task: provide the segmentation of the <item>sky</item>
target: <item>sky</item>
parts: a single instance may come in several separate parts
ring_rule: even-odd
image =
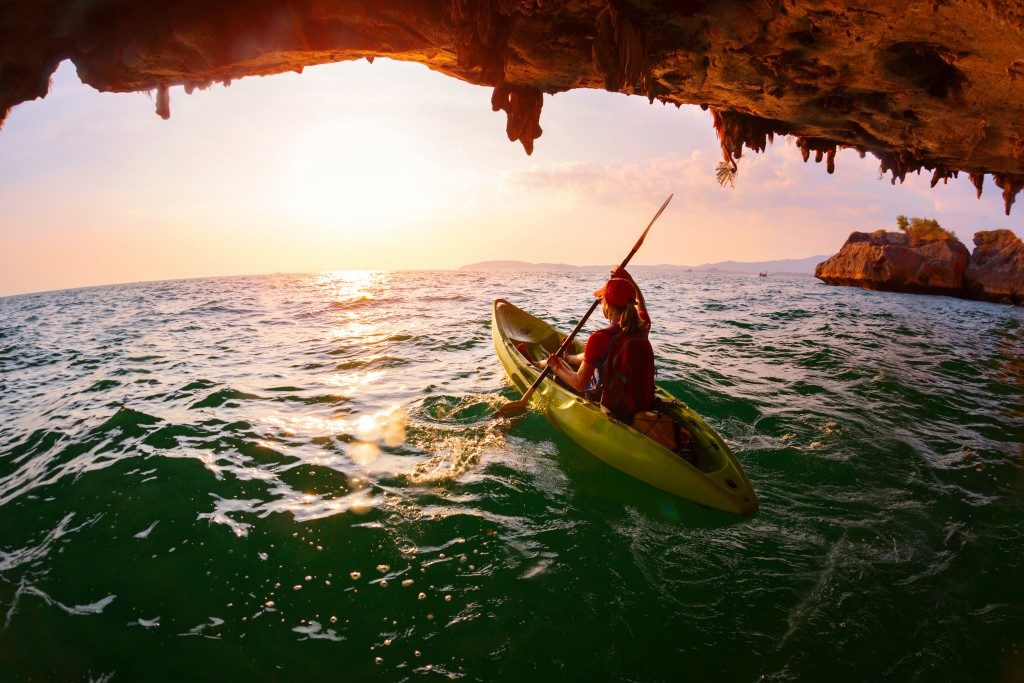
[[[779,138],[763,155],[745,151],[734,188],[720,187],[714,178],[721,152],[708,114],[695,106],[676,107],[601,91],[573,91],[545,97],[541,120],[542,134],[531,157],[505,136],[505,113],[490,110],[490,90],[442,76],[421,65],[378,59],[306,68],[303,73],[244,79],[188,95],[179,87],[171,89],[171,119],[159,119],[150,95],[99,93],[80,83],[71,63],[60,65],[48,97],[14,107],[0,133],[0,295],[111,283],[222,275],[362,269],[442,269],[490,259],[608,265],[621,259],[669,193],[676,195],[633,262],[640,264],[698,264],[725,260],[758,261],[834,254],[853,230],[895,229],[896,214],[934,218],[971,248],[975,231],[1007,227],[1024,237],[1024,207],[1005,217],[1001,195],[989,177],[980,202],[965,175],[931,190],[928,176],[909,176],[903,186],[879,177],[877,159],[847,150],[837,154],[835,175],[827,175],[823,164],[805,163],[791,139]]]

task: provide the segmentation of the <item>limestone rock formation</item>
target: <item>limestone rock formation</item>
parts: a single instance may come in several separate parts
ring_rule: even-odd
[[[935,239],[915,239],[914,235],[880,230],[873,233],[854,232],[836,255],[816,267],[815,276],[828,284],[852,286],[889,291],[954,295],[959,296],[963,290],[964,275],[969,259],[968,249],[953,236]]]
[[[975,249],[972,255],[961,242],[934,221],[916,218],[909,222],[901,216],[904,232],[889,232],[879,230],[872,233],[854,232],[837,254],[817,266],[815,276],[828,284],[860,287],[868,289],[905,292],[939,294],[1011,304],[1024,305],[1024,243],[1012,232],[1006,229],[977,232],[974,237]]]
[[[0,124],[11,107],[47,94],[49,78],[63,59],[73,60],[83,81],[101,91],[156,91],[157,114],[169,117],[172,87],[183,86],[186,92],[250,75],[267,75],[327,62],[380,57],[419,62],[455,78],[493,88],[491,108],[506,112],[508,137],[530,150],[539,135],[543,96],[577,88],[602,88],[678,105],[690,102],[711,109],[722,147],[727,179],[744,147],[760,151],[777,135],[794,135],[807,160],[812,155],[832,172],[837,148],[849,147],[876,155],[894,183],[914,171],[930,170],[933,184],[964,172],[981,192],[985,174],[991,174],[1009,208],[1024,183],[1024,59],[1024,0],[841,0],[572,0],[564,3],[535,0],[227,0],[2,0],[0,15]]]
[[[964,275],[965,288],[972,298],[1020,305],[1024,305],[1024,244],[1012,231],[998,230],[977,232],[974,236],[975,247]]]

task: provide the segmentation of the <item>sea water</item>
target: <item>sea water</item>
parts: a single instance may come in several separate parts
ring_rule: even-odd
[[[652,313],[659,384],[700,412],[733,448],[760,497],[760,511],[745,520],[673,497],[612,469],[574,444],[536,413],[506,425],[488,417],[515,393],[494,355],[490,330],[491,301],[501,296],[568,331],[586,308],[606,273],[361,272],[188,280],[103,287],[0,298],[0,680],[436,680],[1017,680],[1024,663],[1024,310],[985,303],[828,287],[811,278],[638,271]]]

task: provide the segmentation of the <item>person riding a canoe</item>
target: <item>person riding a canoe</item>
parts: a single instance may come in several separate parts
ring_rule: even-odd
[[[653,352],[648,337],[651,327],[651,320],[646,308],[644,297],[632,276],[623,268],[612,270],[612,277],[593,295],[601,300],[601,311],[611,325],[592,334],[587,341],[583,353],[560,357],[553,353],[548,359],[533,363],[539,370],[550,365],[551,372],[575,391],[589,395],[598,400],[607,411],[628,424],[637,412],[651,410],[654,400],[654,373]]]

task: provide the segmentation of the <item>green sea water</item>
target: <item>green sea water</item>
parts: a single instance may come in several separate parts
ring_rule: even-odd
[[[73,290],[0,299],[0,680],[636,680],[1022,680],[1024,670],[1024,310],[984,303],[828,287],[811,278],[638,271],[652,311],[659,383],[702,414],[733,448],[761,498],[757,515],[743,520],[665,494],[604,465],[534,414],[512,424],[495,424],[488,416],[514,394],[495,357],[490,336],[490,302],[501,296],[567,330],[586,309],[602,271],[538,273],[348,273],[177,281]]]

